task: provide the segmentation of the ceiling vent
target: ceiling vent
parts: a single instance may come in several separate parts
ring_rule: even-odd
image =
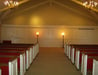
[[[95,30],[95,28],[77,28],[80,30]]]

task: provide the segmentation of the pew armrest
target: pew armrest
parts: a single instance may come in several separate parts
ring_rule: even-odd
[[[15,59],[14,60],[9,62],[9,75],[18,75],[18,69],[17,65],[18,67],[17,62],[17,58]]]
[[[93,61],[93,68],[92,75],[98,75],[98,60],[97,62],[94,58]]]
[[[0,70],[0,75],[1,75],[1,68]]]

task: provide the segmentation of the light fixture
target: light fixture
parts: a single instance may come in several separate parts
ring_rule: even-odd
[[[37,44],[39,41],[38,40],[39,36],[39,32],[36,32],[37,40]]]
[[[63,32],[61,34],[63,37],[65,33]]]
[[[39,34],[39,32],[36,32],[37,37]]]
[[[61,33],[62,37],[62,45],[63,43],[62,47],[64,48],[64,37],[65,33],[63,32]]]
[[[20,3],[16,0],[5,0],[4,3],[4,5],[10,7],[10,8],[13,7],[20,5],[18,4]]]
[[[83,2],[83,6],[90,8],[96,7],[98,4],[98,2],[97,2],[93,0],[85,0],[87,1]]]

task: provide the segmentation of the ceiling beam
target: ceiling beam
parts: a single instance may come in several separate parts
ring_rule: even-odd
[[[74,2],[82,6],[83,6],[83,3],[77,0],[71,0]],[[98,12],[98,9],[94,8],[90,8],[92,10],[96,12]],[[89,9],[89,7],[85,7],[88,8]]]
[[[20,12],[23,12],[29,10],[33,8],[35,8],[48,3],[50,2],[46,0],[46,1],[41,2],[37,4],[30,6],[32,7],[26,8]]]

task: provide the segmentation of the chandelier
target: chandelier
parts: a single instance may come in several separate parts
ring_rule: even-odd
[[[84,2],[83,1],[83,6],[90,8],[96,7],[98,4],[98,2],[97,2],[93,0],[88,0]]]
[[[4,5],[10,7],[14,7],[19,5],[19,2],[15,0],[5,0],[4,3]]]

